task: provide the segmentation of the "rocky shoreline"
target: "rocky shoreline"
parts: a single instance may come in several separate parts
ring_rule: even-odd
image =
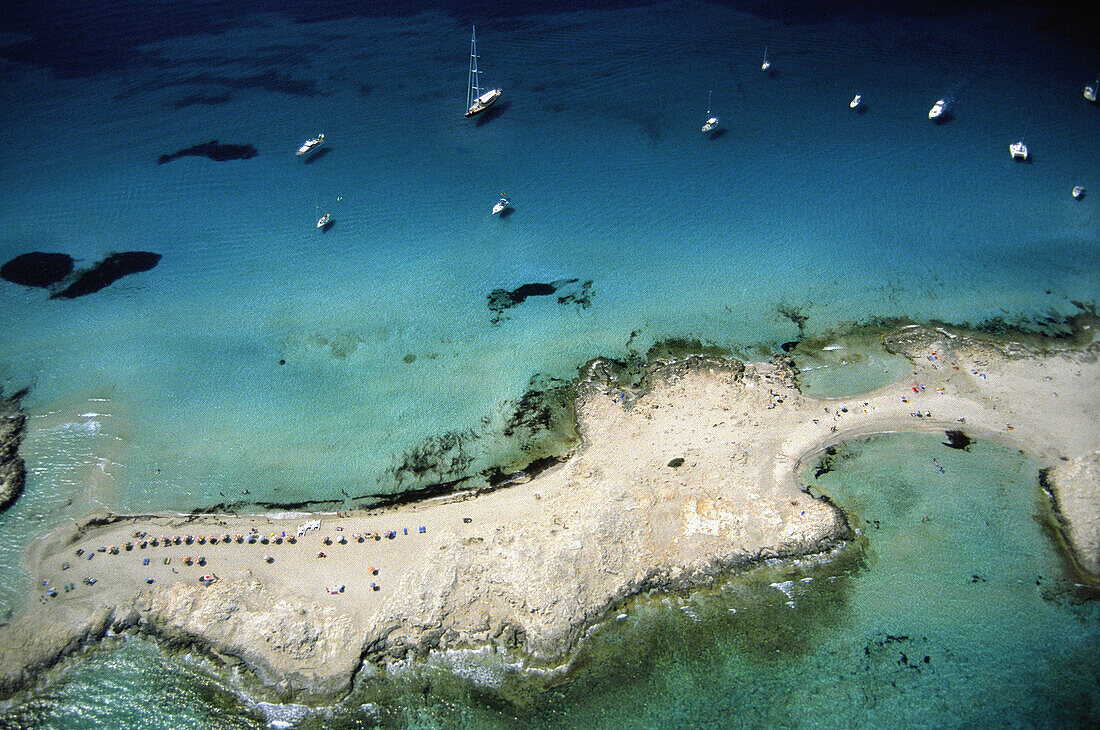
[[[22,493],[25,485],[26,471],[24,461],[18,453],[25,431],[26,417],[19,411],[20,393],[9,399],[4,398],[0,390],[0,512],[4,511],[14,503]]]
[[[886,335],[885,346],[911,360],[913,371],[904,381],[840,402],[803,395],[789,357],[748,364],[718,355],[659,357],[628,378],[613,361],[595,359],[581,371],[575,403],[580,442],[568,458],[522,483],[370,511],[318,516],[217,515],[131,516],[94,515],[34,541],[24,559],[37,585],[18,620],[0,628],[0,693],[11,695],[64,655],[110,631],[140,630],[170,642],[188,644],[251,669],[259,690],[285,701],[322,702],[345,696],[362,666],[448,649],[496,646],[529,667],[554,667],[568,661],[589,628],[639,592],[691,589],[764,559],[827,552],[852,535],[840,509],[803,491],[797,477],[801,464],[831,445],[869,434],[901,430],[935,431],[1010,442],[1043,462],[1081,580],[1097,582],[1100,566],[1100,439],[1091,423],[1100,408],[1100,371],[1096,346],[1044,352],[915,326]]]

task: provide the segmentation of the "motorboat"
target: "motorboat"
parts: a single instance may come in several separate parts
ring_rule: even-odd
[[[308,157],[318,150],[323,145],[325,135],[322,133],[313,138],[307,139],[297,150],[296,155],[300,157]]]
[[[1010,154],[1013,159],[1026,161],[1028,159],[1029,155],[1027,147],[1022,140],[1009,145]]]
[[[1084,186],[1079,185],[1074,187],[1072,191],[1072,195],[1076,200],[1080,200],[1084,197],[1085,191]]]
[[[333,219],[330,213],[326,212],[319,218],[316,225],[319,230],[324,230],[332,223]]]
[[[1084,88],[1083,93],[1084,98],[1089,101],[1095,103],[1097,100],[1097,92],[1100,87],[1100,79],[1090,85],[1086,85]]]
[[[862,103],[862,97],[860,94],[856,94],[850,102],[849,105],[852,110],[856,110],[859,109]]]
[[[492,209],[492,214],[496,215],[500,214],[507,209],[510,208],[510,203],[502,193],[500,198]]]
[[[929,120],[935,121],[942,118],[945,113],[947,104],[946,100],[941,98],[937,100],[928,113]]]
[[[481,91],[479,78],[480,74],[478,67],[478,57],[476,49],[476,27],[472,27],[470,60],[466,117],[471,117],[481,113],[494,104],[500,97],[502,93],[502,88],[493,88],[483,92]]]

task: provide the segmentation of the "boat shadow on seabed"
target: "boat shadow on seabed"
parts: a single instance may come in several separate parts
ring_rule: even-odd
[[[494,120],[510,108],[510,102],[497,102],[477,115],[476,120],[476,126],[480,127]]]

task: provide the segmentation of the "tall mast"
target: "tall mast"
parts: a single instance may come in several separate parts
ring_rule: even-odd
[[[467,108],[468,110],[479,96],[479,86],[476,44],[476,27],[472,26],[470,65],[468,89]]]

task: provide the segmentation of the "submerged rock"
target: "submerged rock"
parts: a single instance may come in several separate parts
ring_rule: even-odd
[[[113,253],[91,268],[80,273],[75,280],[62,290],[52,294],[51,298],[75,298],[97,292],[125,276],[134,273],[151,270],[158,264],[162,256],[156,253],[141,251]]]
[[[156,266],[162,258],[161,254],[143,251],[130,251],[111,254],[90,268],[81,270],[73,274],[73,258],[66,254],[33,252],[17,256],[0,267],[0,276],[6,280],[26,286],[54,289],[50,298],[74,298],[98,292],[119,279],[130,274],[150,270]]]
[[[74,266],[74,259],[67,254],[56,253],[31,252],[19,255],[0,266],[0,278],[20,285],[45,288],[63,280],[72,273]]]
[[[502,320],[508,318],[504,315],[505,311],[522,303],[532,296],[547,296],[558,294],[558,304],[573,304],[587,309],[591,304],[591,293],[592,281],[571,278],[558,280],[548,283],[532,283],[524,284],[514,290],[496,289],[488,293],[488,306],[491,313],[490,321],[494,324],[499,324]]]
[[[161,155],[158,160],[158,164],[164,164],[186,156],[196,156],[205,157],[214,161],[225,161],[249,159],[259,154],[253,145],[220,144],[216,139],[211,141],[180,150],[174,153]]]

